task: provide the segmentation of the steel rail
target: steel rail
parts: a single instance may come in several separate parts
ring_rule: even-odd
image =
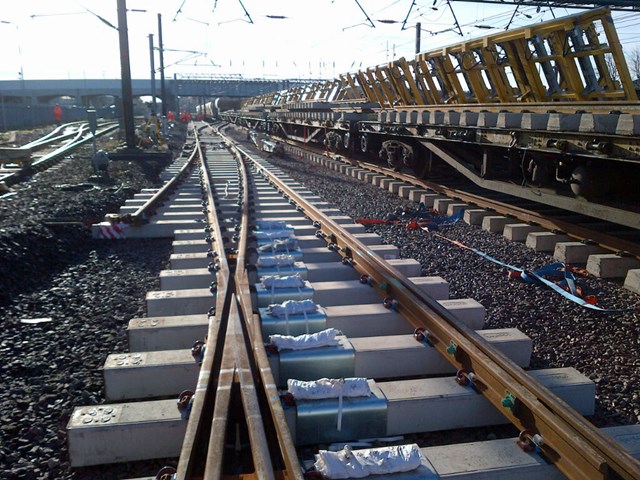
[[[420,179],[365,162],[355,161],[357,165],[363,168],[395,178],[422,188],[427,188],[435,192],[486,208],[491,209],[499,213],[516,217],[526,223],[534,223],[549,230],[558,230],[578,240],[590,240],[596,242],[604,248],[614,251],[623,251],[640,258],[640,244],[630,241],[616,238],[604,232],[598,231],[559,219],[550,218],[532,211],[453,188]]]
[[[249,230],[249,208],[253,198],[249,193],[248,173],[245,159],[251,161],[250,155],[222,133],[218,132],[228,146],[237,156],[239,163],[245,197],[241,205],[242,213],[240,228],[241,235],[238,243],[235,278],[235,286],[240,309],[247,323],[248,334],[255,361],[258,367],[262,386],[276,433],[277,440],[284,465],[286,478],[290,479],[303,480],[303,470],[299,462],[291,434],[287,426],[284,413],[274,378],[270,368],[263,340],[259,317],[253,310],[247,268],[248,264],[246,255],[247,251]]]
[[[93,135],[82,138],[88,130],[89,128],[88,124],[82,124],[80,127],[76,135],[72,141],[45,155],[41,158],[31,163],[31,168],[35,167],[38,168],[81,145],[93,140]],[[103,135],[119,128],[118,124],[113,124],[96,133],[96,137]]]
[[[319,222],[321,231],[335,244],[335,250],[351,254],[353,265],[361,272],[366,272],[378,288],[398,301],[397,311],[405,314],[413,325],[426,330],[432,346],[438,349],[455,367],[476,374],[476,388],[515,425],[521,430],[540,434],[545,441],[540,446],[541,454],[571,479],[611,479],[613,474],[625,479],[640,478],[640,463],[590,424],[576,412],[499,351],[484,342],[477,333],[451,317],[446,310],[412,284],[408,279],[334,222],[297,194],[261,164],[261,169],[271,182],[292,199],[310,219]],[[503,404],[509,392],[514,399],[512,408],[506,408]]]
[[[249,441],[255,475],[261,479],[275,479],[262,416],[259,406],[259,395],[249,355],[251,347],[243,329],[243,319],[236,300],[236,285],[233,277],[230,278],[227,294],[231,299],[227,315],[225,310],[227,326],[222,362],[220,369],[218,388],[218,399],[215,404],[204,474],[205,480],[222,478],[224,462],[224,443],[229,415],[230,402],[233,398],[234,386],[238,385],[249,436]],[[248,202],[248,191],[246,187],[246,178],[243,178],[241,204],[245,206]],[[246,224],[246,212],[242,213],[241,224]],[[245,227],[240,238],[240,243],[248,230]],[[235,264],[237,272],[237,259]]]
[[[38,170],[43,168],[61,156],[88,142],[93,140],[93,135],[82,138],[88,129],[88,124],[83,124],[75,134],[73,140],[66,144],[45,155],[17,171],[2,177],[2,181],[9,185],[17,183],[20,177],[30,170],[34,169]],[[118,124],[113,124],[96,133],[96,137],[110,132],[118,128]]]
[[[86,125],[86,122],[72,122],[67,124],[61,125],[57,127],[51,132],[46,135],[21,146],[20,148],[29,149],[33,149],[37,147],[42,147],[47,145],[56,141],[63,140],[70,137],[75,135],[78,132],[74,131],[66,133],[58,133],[76,125],[79,129]]]
[[[219,372],[218,391],[214,411],[203,479],[208,480],[216,480],[223,477],[225,462],[224,454],[225,444],[225,438],[228,426],[231,402],[234,397],[234,385],[238,384],[244,413],[244,418],[247,424],[254,469],[257,478],[266,480],[275,479],[262,419],[258,404],[258,398],[252,370],[235,294],[229,291],[231,300],[227,317],[227,327],[224,344],[223,357]]]
[[[143,225],[147,220],[167,197],[176,189],[178,185],[190,172],[196,161],[200,160],[202,155],[198,141],[196,139],[196,145],[188,159],[177,174],[162,186],[145,204],[141,206],[131,215],[124,215],[121,219],[123,223],[132,223],[135,225]]]
[[[212,410],[214,404],[223,403],[226,399],[218,397],[217,385],[226,378],[218,379],[216,375],[220,369],[225,330],[224,318],[229,302],[227,292],[229,284],[230,269],[223,248],[224,243],[215,204],[207,167],[202,151],[197,132],[195,132],[195,147],[189,161],[198,158],[204,190],[209,237],[221,252],[217,258],[219,268],[216,274],[215,314],[209,316],[209,323],[206,342],[207,347],[205,351],[197,382],[191,410],[177,468],[176,479],[184,480],[190,478],[195,471],[202,467],[201,461],[206,451],[211,425],[203,420],[205,409]]]

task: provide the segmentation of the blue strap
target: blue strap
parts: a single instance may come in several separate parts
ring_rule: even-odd
[[[465,245],[460,242],[452,240],[442,235],[433,233],[435,235],[454,244],[471,251],[491,262],[515,271],[520,272],[522,279],[529,283],[539,282],[547,286],[569,300],[585,308],[603,313],[619,313],[634,312],[640,310],[640,306],[617,309],[606,309],[590,304],[583,299],[576,295],[577,289],[575,282],[575,276],[567,269],[565,264],[558,262],[534,271],[526,270],[500,261],[477,249]],[[568,286],[570,291],[567,291],[555,283],[544,278],[544,275],[553,276],[563,275],[562,270],[564,270],[564,280]],[[421,228],[428,232],[428,228]]]

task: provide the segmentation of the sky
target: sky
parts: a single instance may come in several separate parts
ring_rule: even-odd
[[[127,0],[131,76],[136,79],[150,78],[149,34],[154,34],[154,46],[158,45],[158,14],[162,15],[165,73],[168,79],[175,76],[241,75],[246,78],[334,78],[340,74],[384,63],[400,57],[412,58],[415,51],[415,25],[421,23],[421,52],[506,30],[510,20],[512,28],[552,19],[552,12],[547,8],[521,7],[513,18],[514,7],[455,1],[450,2],[464,36],[458,35],[450,7],[445,0],[275,0]],[[19,80],[21,71],[24,79],[82,79],[119,78],[121,70],[117,26],[117,0],[22,0],[11,2],[11,8],[0,9],[0,80]],[[640,12],[615,12],[614,19],[625,52],[640,47],[640,34],[635,26],[640,22]],[[553,9],[556,17],[579,13],[576,9]],[[159,68],[159,56],[155,51],[155,68]]]

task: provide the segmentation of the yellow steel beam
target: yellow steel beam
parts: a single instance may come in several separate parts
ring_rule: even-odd
[[[510,83],[507,78],[503,68],[497,64],[496,59],[492,52],[485,49],[481,50],[486,67],[485,70],[486,74],[490,79],[493,87],[499,100],[504,103],[515,101],[515,93]]]
[[[415,61],[417,66],[419,67],[419,77],[424,88],[424,92],[429,96],[432,104],[441,104],[443,96],[440,92],[435,83],[428,64],[423,57],[417,56]]]
[[[638,101],[638,97],[624,56],[617,32],[614,27],[610,14],[607,14],[602,23],[603,27],[612,51],[613,57],[620,79],[622,89],[625,91],[627,99],[631,101]]]
[[[377,100],[381,107],[392,106],[387,104],[385,95],[377,81],[371,69],[366,69],[368,70],[363,71],[363,76],[366,80],[367,85],[371,88]]]
[[[344,74],[337,80],[335,99],[341,100],[348,99],[366,100],[383,108],[448,104],[483,104],[520,102],[542,104],[561,100],[578,102],[617,99],[637,102],[638,98],[608,9],[602,8],[478,38],[416,55],[415,59],[408,61],[402,58],[382,66],[371,67],[352,74]],[[292,89],[278,97],[277,103],[299,99],[326,99],[333,86],[316,84],[309,90]],[[611,58],[618,76],[609,65]]]
[[[386,66],[381,68],[389,81],[390,85],[396,93],[396,98],[399,97],[402,102],[396,102],[395,105],[407,106],[412,104],[411,94],[405,82],[405,79],[396,62],[391,62]]]
[[[340,91],[337,96],[337,100],[342,100],[348,97],[354,99],[358,97],[358,88],[355,80],[352,74],[348,73],[346,74],[340,75],[340,80],[342,87]]]
[[[378,66],[373,68],[373,72],[380,88],[382,90],[383,94],[387,101],[388,106],[395,106],[398,102],[398,97],[394,93],[390,87],[389,81],[384,74],[385,73],[381,67]]]
[[[490,94],[481,76],[482,66],[480,60],[475,58],[472,52],[467,50],[466,52],[462,52],[458,60],[461,68],[462,68],[464,76],[471,89],[472,93],[478,103],[489,103]]]

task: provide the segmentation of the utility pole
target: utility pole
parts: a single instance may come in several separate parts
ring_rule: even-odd
[[[118,26],[121,66],[122,104],[122,111],[123,127],[125,131],[126,149],[136,149],[133,108],[133,101],[129,53],[127,20],[126,11],[126,0],[117,0],[118,20]]]
[[[160,13],[158,13],[158,32],[159,54],[160,68],[161,90],[162,116],[166,116],[167,114],[166,92],[165,81],[164,63],[163,48],[162,25],[162,18]]]
[[[416,55],[420,53],[420,49],[421,49],[420,45],[421,41],[421,23],[419,22],[417,23],[416,24],[416,32],[415,47],[415,51]]]
[[[157,113],[156,91],[155,76],[154,53],[153,34],[149,34],[150,65],[151,81],[152,108],[152,115],[156,115]]]

